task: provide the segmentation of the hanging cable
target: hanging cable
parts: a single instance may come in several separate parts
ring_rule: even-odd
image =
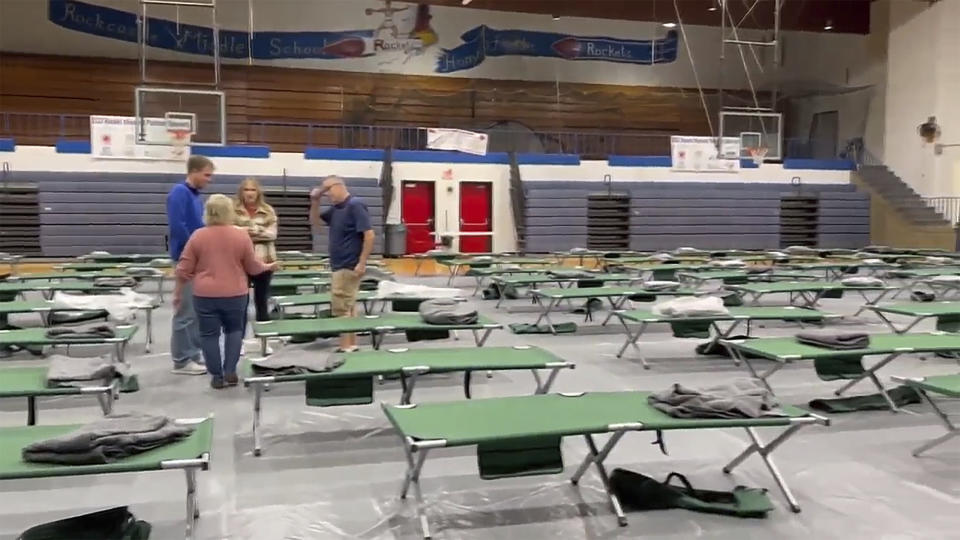
[[[254,43],[254,15],[253,0],[248,0],[248,47],[247,45],[248,53],[248,66],[253,64],[252,50]]]
[[[692,53],[689,44],[685,30],[685,26],[682,20],[678,4],[678,0],[673,0],[674,8],[681,34],[694,77],[701,102],[707,121],[711,136],[718,137],[714,130],[709,109]]]

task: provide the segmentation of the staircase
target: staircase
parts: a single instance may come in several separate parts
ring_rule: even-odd
[[[907,248],[935,248],[953,251],[957,249],[957,233],[951,223],[941,214],[928,205],[920,196],[884,165],[862,165],[857,173],[851,175],[852,182],[862,191],[870,194],[871,202],[871,244]]]
[[[905,220],[917,225],[926,226],[950,225],[946,218],[931,207],[913,190],[894,173],[884,165],[865,165],[860,168],[859,175],[861,180],[874,192],[879,195]]]

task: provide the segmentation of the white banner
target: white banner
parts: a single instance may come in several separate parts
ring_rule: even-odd
[[[740,168],[740,140],[736,137],[723,137],[720,153],[718,152],[716,138],[712,137],[680,136],[671,136],[672,170],[691,172],[737,172]]]
[[[488,143],[488,135],[486,134],[454,129],[428,128],[427,148],[441,150],[453,150],[476,155],[486,155]]]
[[[138,144],[136,133],[136,118],[119,116],[97,116],[91,115],[90,120],[91,154],[94,159],[132,159],[178,161],[186,160],[190,154],[189,139],[183,149],[167,144]],[[145,139],[152,141],[167,141],[171,138],[167,131],[167,124],[165,118],[145,118]]]

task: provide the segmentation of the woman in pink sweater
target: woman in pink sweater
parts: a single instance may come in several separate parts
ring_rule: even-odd
[[[212,377],[211,386],[216,389],[239,384],[236,369],[239,360],[247,313],[249,276],[277,269],[277,263],[263,264],[256,257],[251,239],[245,230],[234,226],[235,212],[232,200],[223,194],[213,194],[205,204],[205,226],[192,234],[184,249],[176,268],[177,282],[173,300],[175,308],[180,302],[181,286],[192,280],[195,306],[200,328],[201,346],[208,371]],[[221,356],[220,335],[224,335],[224,350]]]

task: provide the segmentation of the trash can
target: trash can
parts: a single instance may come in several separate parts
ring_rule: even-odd
[[[384,255],[388,257],[396,257],[403,256],[406,251],[407,228],[404,223],[384,224]]]

